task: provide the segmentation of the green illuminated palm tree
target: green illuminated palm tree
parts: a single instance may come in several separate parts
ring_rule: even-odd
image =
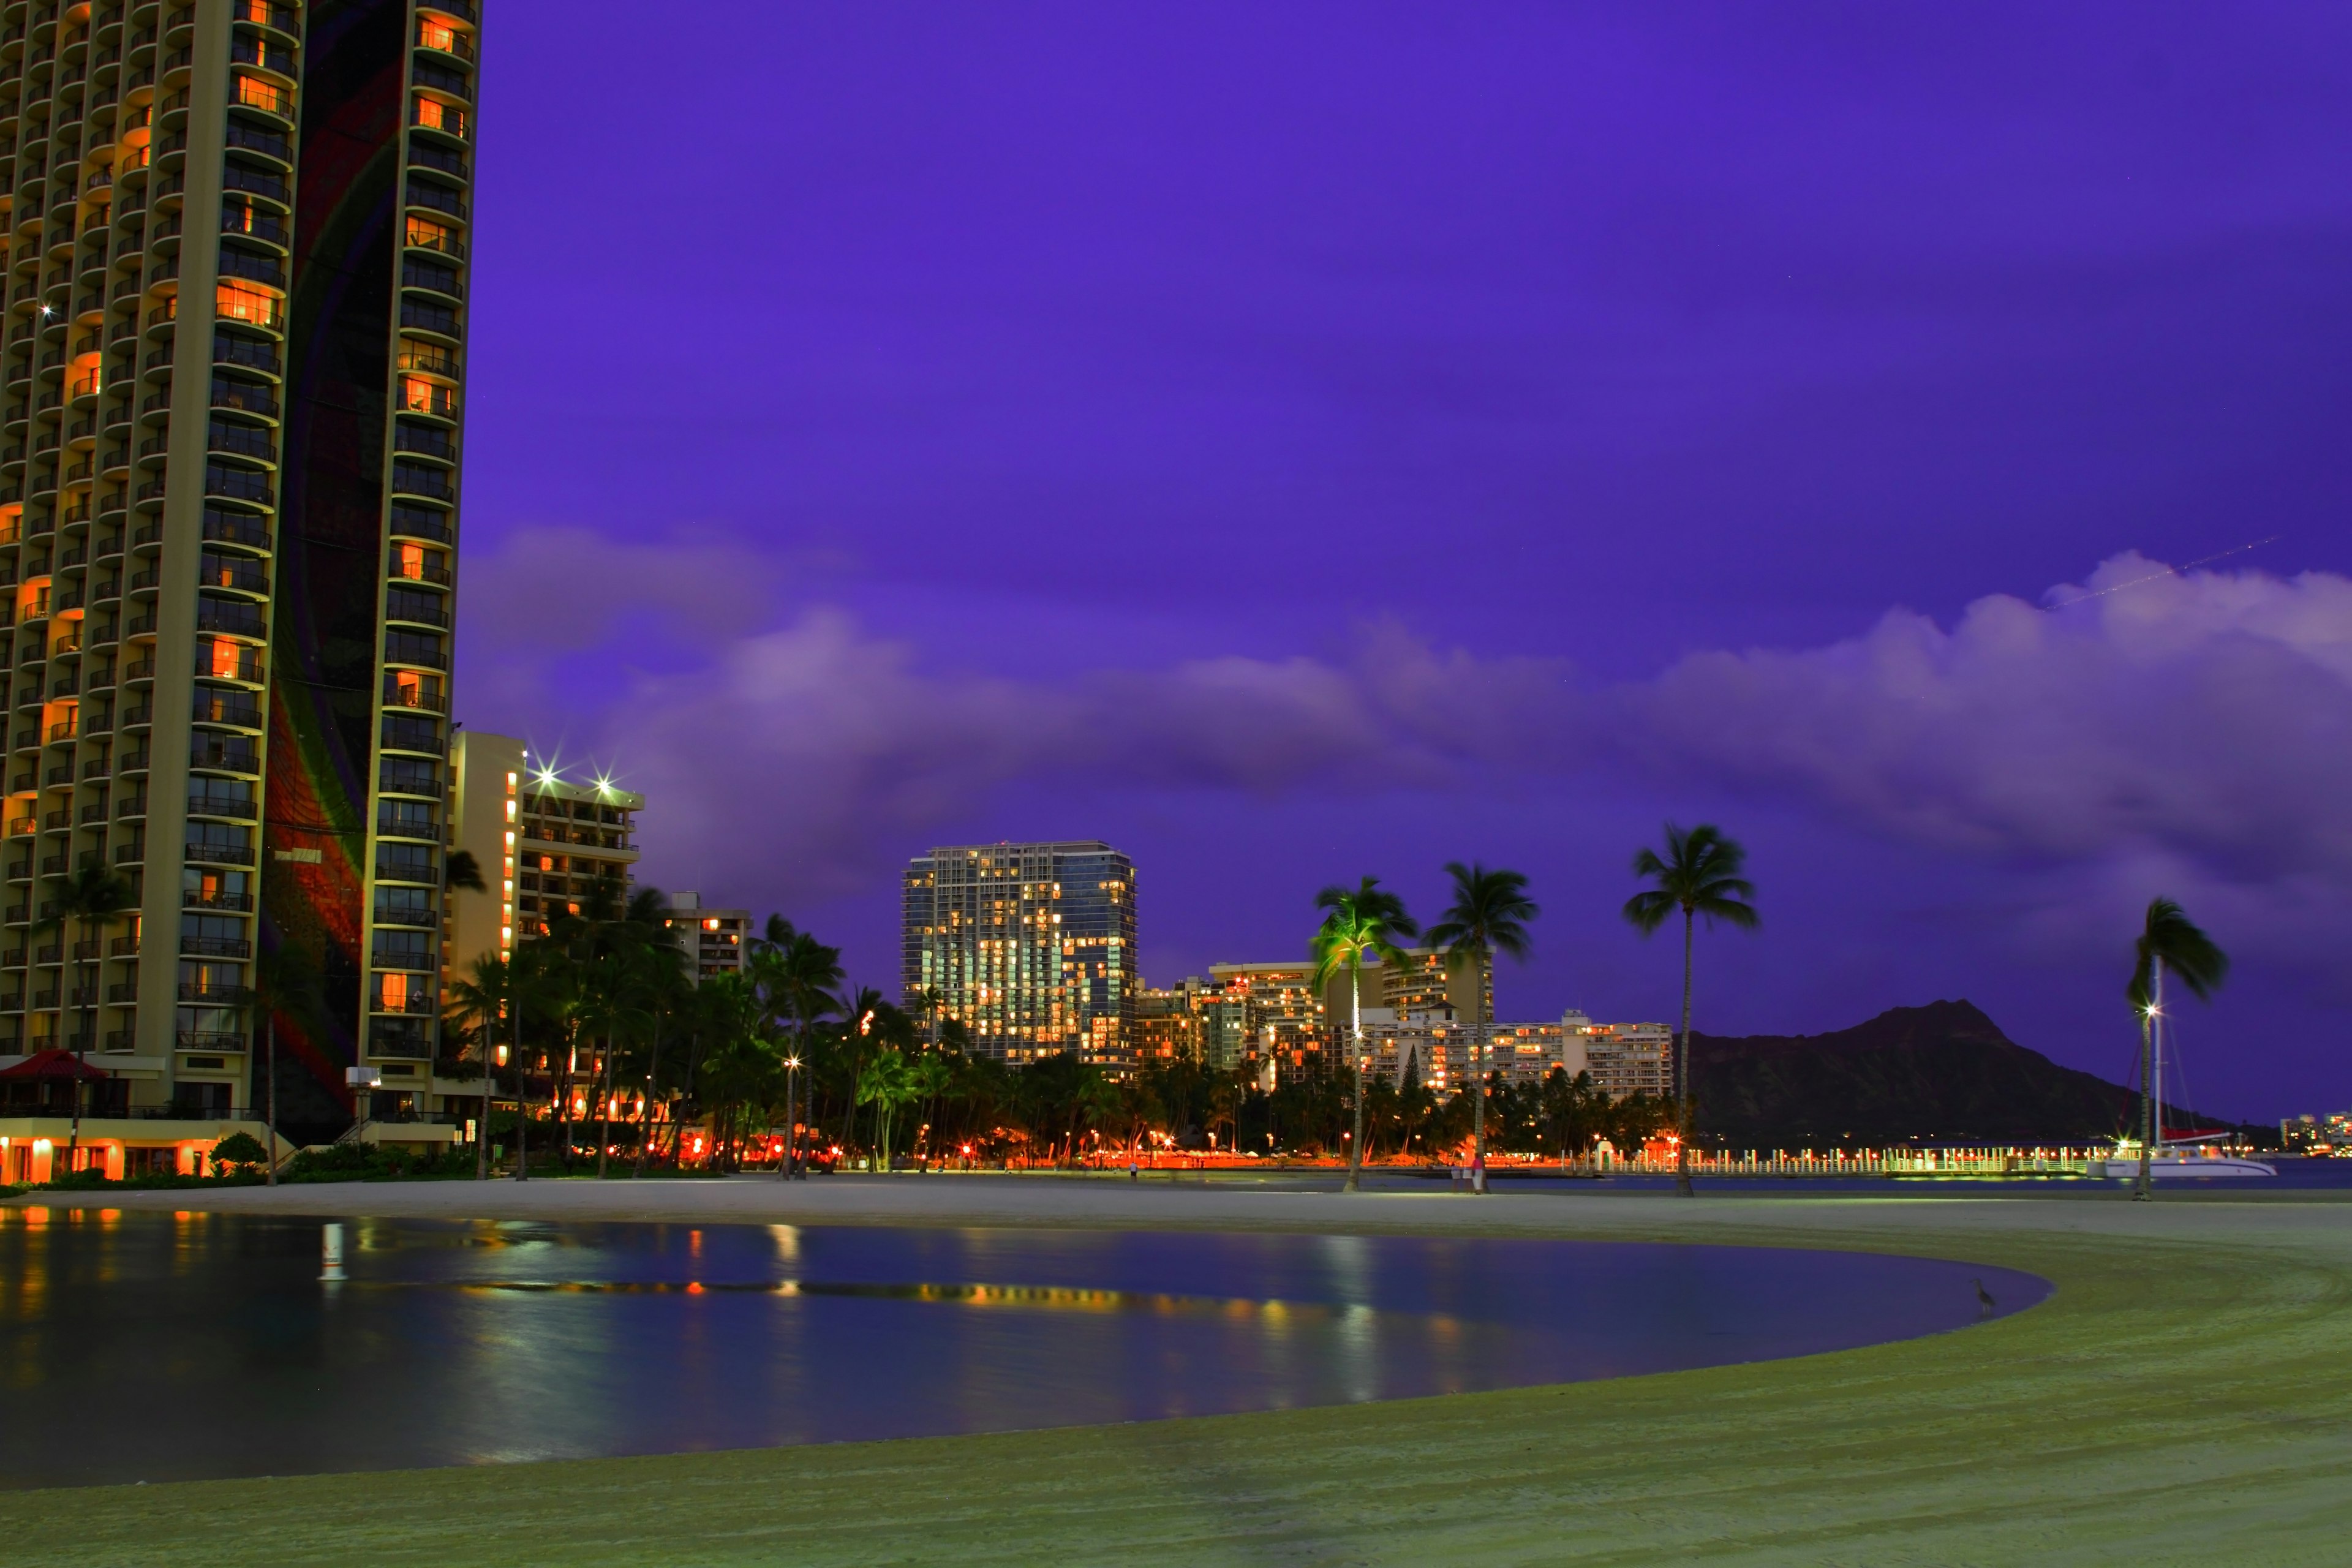
[[[2161,1134],[2162,1108],[2155,1086],[2155,1032],[2163,1011],[2165,979],[2172,974],[2200,1000],[2206,1000],[2226,977],[2231,962],[2210,937],[2188,919],[2179,903],[2168,898],[2156,898],[2146,908],[2142,932],[2136,942],[2136,963],[2126,994],[2138,1017],[2141,1037],[2140,1078],[2142,1110],[2141,1157],[2134,1194],[2136,1201],[2151,1196],[2151,1157]]]
[[[1539,906],[1527,895],[1528,879],[1519,872],[1452,861],[1444,868],[1453,881],[1454,898],[1443,919],[1425,934],[1429,944],[1443,952],[1449,973],[1467,966],[1473,970],[1474,1160],[1481,1173],[1484,1167],[1486,1068],[1487,1000],[1494,956],[1498,951],[1523,961],[1530,948],[1527,922],[1540,915]]]
[[[1681,1029],[1677,1037],[1675,1070],[1677,1142],[1677,1192],[1691,1196],[1688,1152],[1691,1139],[1690,1048],[1695,921],[1701,917],[1751,930],[1759,922],[1758,913],[1747,900],[1754,897],[1754,886],[1742,877],[1746,851],[1712,824],[1701,824],[1687,832],[1670,822],[1665,825],[1665,853],[1663,857],[1647,847],[1637,851],[1632,865],[1635,874],[1655,884],[1634,895],[1622,908],[1623,917],[1645,935],[1653,933],[1678,909],[1684,916],[1685,935]]]
[[[1344,972],[1348,981],[1354,1075],[1354,1122],[1346,1191],[1359,1191],[1365,1141],[1365,1056],[1360,994],[1361,968],[1366,959],[1402,966],[1405,959],[1394,939],[1415,934],[1417,928],[1397,895],[1378,889],[1378,879],[1367,875],[1352,891],[1336,883],[1320,890],[1315,907],[1328,911],[1309,947],[1315,967],[1311,984],[1318,997],[1326,994],[1331,980]]]

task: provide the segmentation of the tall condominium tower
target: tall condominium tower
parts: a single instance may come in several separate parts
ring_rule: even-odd
[[[1137,999],[1135,873],[1130,859],[1098,841],[940,847],[910,862],[904,879],[902,982],[910,1007],[928,991],[943,997],[942,1014],[965,1024],[976,1049],[1016,1066],[1068,1049],[1090,1062],[1124,1067],[1132,1060]]]
[[[328,1129],[352,1115],[348,1068],[379,1067],[386,1079],[430,1078],[443,869],[443,804],[478,16],[472,0],[16,1],[0,6],[0,211],[5,213],[5,468],[0,478],[0,574],[15,588],[0,1000],[14,998],[19,1050],[84,1036],[130,1105],[226,1110],[258,1098],[251,997],[257,955],[297,949],[319,980],[321,1005],[279,1011],[278,1110],[292,1130]],[[131,884],[133,906],[86,941],[74,875],[99,867]]]

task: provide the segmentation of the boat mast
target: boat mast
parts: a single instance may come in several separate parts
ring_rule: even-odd
[[[2164,1144],[2163,1068],[2165,1017],[2163,1005],[2165,964],[2159,955],[2155,959],[2152,1029],[2153,1087],[2149,1136],[2152,1153],[2162,1154]]]

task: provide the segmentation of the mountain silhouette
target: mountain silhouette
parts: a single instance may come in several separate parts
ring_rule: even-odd
[[[2137,1098],[2125,1087],[2059,1064],[2012,1041],[1978,1006],[1962,1000],[1892,1009],[1853,1027],[1821,1035],[1721,1037],[1693,1033],[1694,1121],[1703,1145],[1738,1149],[1864,1147],[1910,1142],[2082,1145],[2111,1140],[2131,1124]],[[2174,1129],[2230,1126],[2173,1106],[2165,1120]]]

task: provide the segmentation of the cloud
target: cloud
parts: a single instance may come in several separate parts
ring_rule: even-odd
[[[2112,913],[2155,890],[2200,893],[2256,921],[2333,942],[2352,856],[2352,581],[2333,574],[2170,574],[2134,554],[2109,560],[2083,585],[2053,589],[2050,609],[2005,595],[1976,601],[1950,626],[1897,609],[1859,636],[1812,648],[1696,652],[1643,680],[1590,682],[1558,659],[1490,659],[1429,646],[1394,625],[1373,626],[1335,657],[1211,658],[1049,681],[945,668],[831,605],[801,606],[772,629],[741,630],[772,610],[779,577],[725,545],[619,547],[571,530],[526,536],[490,569],[505,590],[565,597],[526,611],[504,647],[519,651],[526,628],[560,654],[598,646],[596,696],[572,727],[663,804],[646,818],[649,871],[709,879],[791,904],[866,889],[940,830],[985,820],[1006,790],[1223,791],[1266,798],[1299,792],[1477,792],[1507,775],[1570,793],[1580,772],[1685,800],[1781,802],[1832,822],[2008,869],[2022,930]],[[699,657],[614,677],[613,653],[648,603],[705,638]],[[526,694],[528,667],[508,653],[496,679]]]
[[[1490,720],[1499,706],[1526,707],[1561,679],[1542,661],[1483,662],[1436,654],[1392,627],[1371,628],[1348,660],[1208,658],[1154,670],[1099,671],[1062,685],[923,670],[912,647],[869,635],[845,613],[820,607],[785,627],[739,640],[710,670],[640,677],[630,697],[609,710],[602,749],[632,759],[631,780],[666,802],[646,828],[649,845],[679,867],[728,868],[730,879],[818,897],[850,891],[899,861],[938,825],[973,815],[992,791],[1027,780],[1056,778],[1112,786],[1247,792],[1458,785],[1467,771],[1526,751],[1524,736]]]
[[[2053,590],[2054,611],[2001,595],[1973,603],[1949,630],[1912,611],[1889,612],[1866,635],[1812,650],[1700,653],[1612,696],[1624,744],[1654,769],[1699,768],[1732,787],[1773,790],[1892,833],[1958,851],[2034,863],[2105,862],[2126,857],[2174,859],[2220,881],[2252,882],[2352,871],[2352,808],[2340,782],[2352,773],[2352,583],[2334,574],[2169,574],[2132,553],[2106,562],[2084,588]]]
[[[495,551],[465,563],[465,634],[502,655],[521,650],[536,657],[586,651],[609,639],[619,626],[651,622],[670,636],[703,645],[748,632],[771,616],[780,577],[778,563],[723,537],[683,529],[636,542],[615,540],[582,527],[541,526],[512,530]]]

